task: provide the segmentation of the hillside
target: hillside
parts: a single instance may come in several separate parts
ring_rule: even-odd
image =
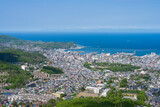
[[[63,72],[63,70],[55,67],[49,66],[44,66],[41,70],[41,72],[45,72],[49,74],[62,74]]]
[[[4,73],[8,75],[1,75],[0,78],[2,81],[2,78],[6,78],[8,79],[4,82],[7,83],[11,83],[11,85],[4,88],[8,89],[13,88],[17,88],[25,86],[25,84],[29,82],[30,79],[32,79],[33,75],[31,75],[31,73],[27,71],[27,72],[21,69],[19,65],[14,64],[19,62],[21,63],[38,64],[45,61],[46,59],[46,57],[39,53],[29,53],[18,50],[14,50],[8,49],[10,50],[0,51],[0,75],[2,72],[2,74]],[[1,80],[0,82],[2,82]]]
[[[32,53],[24,52],[19,50],[15,50],[7,49],[9,50],[1,51],[0,52],[0,60],[6,62],[14,63],[17,62],[21,62],[33,64],[44,62],[46,59],[46,57],[39,53],[34,53],[36,52]]]
[[[11,83],[11,85],[4,88],[7,88],[5,89],[16,88],[22,87],[27,83],[28,83],[29,80],[32,76],[30,73],[25,71],[21,69],[19,65],[17,65],[5,62],[4,61],[0,61],[0,74],[5,72],[5,73],[9,74],[8,75],[4,77],[7,78],[6,82],[4,83]],[[3,77],[2,75],[1,78]]]
[[[22,40],[14,37],[13,37],[5,35],[0,35],[0,43],[4,43],[13,41],[17,41]]]
[[[16,48],[20,47],[35,48],[48,49],[46,50],[53,49],[57,49],[61,48],[63,49],[67,49],[71,48],[76,47],[75,43],[73,42],[50,42],[34,41],[24,40],[13,37],[12,36],[0,35],[0,45],[1,45],[13,48],[13,47],[15,48],[16,46]]]

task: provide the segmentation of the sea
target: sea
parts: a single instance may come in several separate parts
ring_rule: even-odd
[[[20,32],[8,33],[4,32],[6,33],[0,33],[1,34],[15,37],[26,40],[39,41],[43,41],[47,42],[51,41],[60,42],[70,42],[70,41],[74,42],[79,46],[83,46],[83,48],[79,49],[70,49],[70,51],[80,51],[82,55],[83,54],[92,52],[103,53],[110,53],[112,54],[119,53],[123,52],[130,53],[136,52],[136,54],[134,55],[141,56],[148,54],[152,54],[150,53],[153,52],[159,55],[160,55],[160,33],[63,33],[39,32]]]

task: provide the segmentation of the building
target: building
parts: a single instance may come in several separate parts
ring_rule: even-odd
[[[122,98],[126,98],[131,99],[135,101],[137,100],[137,94],[131,93],[123,93],[121,94],[125,97]]]
[[[102,92],[100,96],[102,96],[106,97],[110,90],[110,88],[108,88],[106,89]]]
[[[146,75],[146,72],[145,71],[141,71],[140,74],[142,75]]]
[[[27,66],[26,65],[22,65],[21,68],[21,69],[26,70]]]
[[[85,88],[87,89],[85,90],[93,91],[95,93],[99,93],[102,88],[103,87],[93,87],[89,86]]]

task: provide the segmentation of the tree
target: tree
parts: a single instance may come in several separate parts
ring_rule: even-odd
[[[80,88],[81,91],[85,91],[85,88],[83,87]]]
[[[2,88],[3,88],[8,78],[9,78],[8,75],[0,75],[0,83],[2,83]]]
[[[60,94],[60,96],[61,98],[66,96],[67,94],[65,92],[64,94]]]
[[[18,105],[16,101],[15,101],[11,104],[15,107],[19,106]]]
[[[49,100],[47,105],[51,107],[55,106],[57,103],[55,99],[51,99]]]
[[[126,78],[124,79],[120,82],[120,87],[125,87],[129,85],[126,83],[128,83]]]

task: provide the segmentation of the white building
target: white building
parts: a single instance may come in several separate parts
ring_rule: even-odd
[[[110,90],[108,87],[107,89],[106,89],[102,92],[100,96],[102,96],[106,97],[108,93]]]
[[[104,87],[106,85],[104,84],[97,84],[97,87]]]
[[[95,93],[99,93],[102,88],[103,87],[93,87],[90,86],[86,87],[86,90],[90,90],[94,92]]]
[[[12,101],[13,103],[13,101],[22,100],[24,98],[22,96],[16,95],[11,95],[13,96],[8,96],[8,100]]]
[[[142,75],[144,75],[148,72],[144,71],[141,71],[140,74]]]
[[[22,64],[21,69],[26,70],[26,67],[28,66],[23,65]]]
[[[136,97],[124,96],[123,99],[128,98],[126,99],[130,99],[136,101],[138,99]]]

